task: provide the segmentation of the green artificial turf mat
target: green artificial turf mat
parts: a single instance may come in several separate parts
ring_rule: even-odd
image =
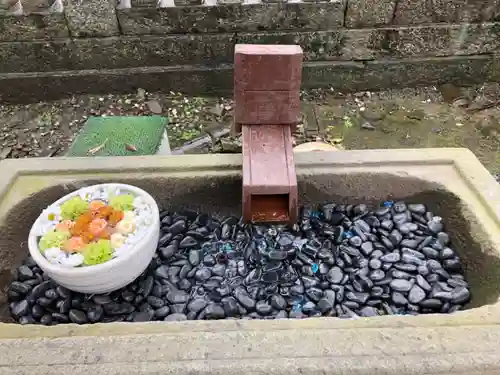
[[[77,157],[94,156],[120,156],[143,155],[151,155],[155,154],[159,146],[168,121],[166,117],[158,116],[115,116],[111,117],[89,117],[82,130],[76,138],[67,153],[67,156]],[[136,151],[127,149],[127,145],[135,146]],[[88,152],[93,149],[96,152]]]

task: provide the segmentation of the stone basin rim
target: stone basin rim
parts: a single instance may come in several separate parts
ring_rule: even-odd
[[[403,316],[387,315],[375,317],[352,319],[345,319],[326,317],[319,317],[304,319],[248,320],[243,319],[225,320],[199,320],[175,322],[166,322],[158,321],[152,322],[132,323],[122,322],[79,325],[74,323],[53,326],[31,325],[23,326],[16,323],[0,323],[0,340],[4,339],[73,337],[80,336],[110,336],[152,334],[176,335],[185,332],[196,333],[211,332],[256,331],[321,330],[389,330],[401,328],[438,327],[468,327],[472,330],[476,327],[500,327],[500,303],[498,303],[461,311],[451,314],[426,314],[414,316]]]
[[[327,318],[319,318],[300,320],[250,321],[243,320],[206,322],[198,321],[161,324],[163,322],[141,323],[111,323],[82,326],[71,324],[62,326],[48,327],[21,326],[17,324],[0,323],[0,339],[36,337],[105,336],[115,336],[137,334],[177,334],[185,330],[190,332],[237,331],[245,330],[256,331],[315,330],[320,329],[343,329],[352,330],[373,328],[382,329],[409,327],[451,327],[460,326],[475,327],[500,326],[500,303],[483,306],[449,315],[422,315],[415,317],[388,316],[353,320],[346,320]],[[411,177],[416,175],[404,171],[408,165],[426,169],[438,165],[444,165],[454,169],[463,179],[467,178],[467,186],[485,206],[484,202],[500,202],[500,189],[494,179],[468,149],[442,149],[367,150],[357,151],[296,153],[297,174],[353,172],[357,173],[376,172],[378,166],[386,166],[392,169],[388,173]],[[76,175],[75,179],[89,178],[94,171],[111,175],[115,173],[151,171],[166,173],[173,177],[183,177],[190,172],[232,175],[241,173],[241,155],[181,155],[164,157],[153,156],[147,157],[95,158],[95,165],[89,163],[87,158],[54,158],[10,160],[0,161],[0,169],[4,178],[0,186],[0,201],[17,177],[51,173],[57,175]],[[500,210],[489,212],[492,220],[498,230],[500,220]]]

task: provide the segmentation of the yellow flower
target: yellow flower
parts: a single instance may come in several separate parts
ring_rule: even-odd
[[[120,233],[113,233],[110,238],[110,240],[112,248],[116,249],[119,248],[125,244],[126,239],[127,238]]]
[[[129,234],[135,231],[136,226],[135,221],[131,220],[122,220],[116,224],[116,232],[125,235],[125,234]]]

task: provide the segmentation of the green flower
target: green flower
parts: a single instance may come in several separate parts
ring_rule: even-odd
[[[89,203],[80,197],[76,196],[61,204],[61,217],[65,220],[74,220],[87,211],[89,207]]]
[[[130,211],[134,209],[133,202],[134,200],[134,196],[130,194],[123,194],[119,195],[113,195],[109,200],[109,204],[113,209],[123,211]]]
[[[84,257],[84,264],[88,266],[100,264],[109,261],[112,257],[112,252],[113,252],[110,241],[101,239],[97,242],[88,244],[83,250],[82,254]]]
[[[39,245],[39,249],[42,253],[46,250],[50,248],[61,248],[66,240],[68,240],[71,236],[69,232],[58,231],[54,231],[48,232],[40,238]]]

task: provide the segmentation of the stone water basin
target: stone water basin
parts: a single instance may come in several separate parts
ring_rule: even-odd
[[[198,369],[196,360],[206,359],[214,361],[207,373],[228,367],[221,359],[236,360],[241,364],[229,366],[236,371],[263,369],[269,373],[283,370],[288,365],[290,374],[306,367],[332,372],[332,367],[326,359],[339,356],[338,367],[353,365],[340,359],[360,351],[345,341],[361,340],[363,355],[375,355],[382,339],[392,356],[410,353],[438,354],[443,350],[457,362],[461,351],[489,353],[500,320],[498,301],[500,280],[499,191],[493,179],[469,151],[461,149],[438,149],[434,150],[386,150],[333,153],[296,154],[300,204],[331,202],[375,205],[389,199],[424,203],[437,215],[442,217],[453,246],[462,261],[473,298],[465,310],[449,315],[444,314],[408,317],[391,316],[351,320],[316,318],[303,320],[249,321],[200,321],[132,324],[116,323],[78,326],[62,325],[51,327],[13,325],[8,311],[5,290],[12,278],[12,271],[19,266],[27,254],[25,239],[32,221],[41,209],[67,192],[91,183],[117,181],[132,184],[147,190],[164,206],[173,211],[187,208],[224,215],[239,215],[241,211],[241,156],[212,155],[172,157],[106,158],[91,164],[85,159],[43,159],[11,160],[0,163],[3,180],[0,205],[0,283],[2,290],[0,297],[1,319],[0,346],[12,352],[1,364],[22,366],[60,363],[64,369],[90,360],[79,355],[70,359],[48,359],[41,355],[31,357],[16,351],[8,338],[38,346],[42,354],[44,337],[58,337],[57,345],[66,345],[74,340],[88,348],[113,343],[117,349],[106,355],[104,362],[130,364],[135,357],[138,361],[153,360],[160,369],[162,363],[168,363],[173,372],[184,373],[181,367],[175,368],[176,361],[190,359],[188,367]],[[290,357],[286,365],[283,361],[295,340],[301,340],[301,355],[317,359],[307,364]],[[320,333],[329,329],[344,346],[333,350]],[[471,367],[493,363],[494,358],[490,355],[463,364]],[[398,364],[411,363],[415,371],[426,366],[421,360],[408,358]],[[137,359],[134,349],[140,342],[150,349]],[[168,344],[178,348],[165,357],[158,350]],[[422,348],[421,339],[441,347],[439,351]],[[444,356],[438,356],[435,368],[448,369]],[[455,328],[467,325],[467,336]],[[367,366],[376,366],[377,358],[366,361]],[[97,364],[102,360],[92,354],[90,361]],[[212,346],[213,340],[220,340],[221,346]],[[137,334],[126,340],[121,335]],[[238,347],[231,344],[235,339],[241,343]],[[316,351],[322,349],[319,358]]]

